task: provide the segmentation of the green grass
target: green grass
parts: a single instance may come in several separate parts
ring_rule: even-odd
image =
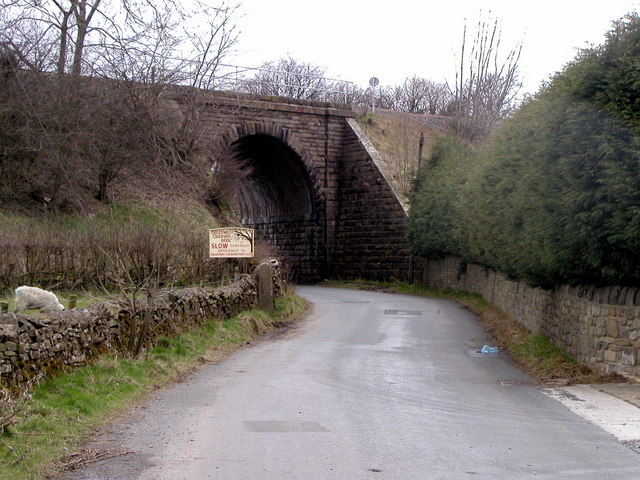
[[[107,356],[100,358],[93,365],[43,381],[33,390],[32,397],[19,412],[16,423],[8,427],[0,439],[0,480],[32,480],[44,478],[47,473],[55,470],[57,462],[75,449],[97,426],[112,420],[129,407],[142,400],[153,389],[171,382],[201,363],[219,361],[260,333],[301,317],[306,309],[306,301],[294,295],[288,294],[276,301],[276,310],[272,316],[256,309],[224,321],[210,321],[193,330],[178,337],[160,337],[156,346],[139,359],[130,359]]]
[[[398,283],[392,288],[401,293],[412,294],[453,300],[458,302],[471,309],[476,313],[481,313],[487,308],[488,304],[486,300],[481,295],[463,291],[458,291],[447,288],[441,289],[414,284],[406,284]]]
[[[549,376],[560,378],[559,371],[566,372],[567,377],[573,376],[575,371],[585,374],[590,373],[579,366],[577,361],[553,343],[547,336],[540,334],[528,334],[517,344],[512,347],[513,353],[523,363],[534,365],[537,371],[537,376],[542,377]]]
[[[549,360],[556,358],[563,360],[567,360],[573,363],[577,363],[561,349],[552,343],[549,338],[541,334],[533,335],[527,337],[526,341],[517,346],[516,350],[522,355]]]

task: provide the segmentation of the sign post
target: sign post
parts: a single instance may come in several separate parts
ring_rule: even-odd
[[[250,258],[254,257],[254,229],[234,227],[209,229],[209,244],[210,258]]]
[[[376,93],[375,87],[379,85],[379,79],[375,76],[370,78],[369,83],[369,84],[372,88],[372,113],[375,114],[375,91]]]

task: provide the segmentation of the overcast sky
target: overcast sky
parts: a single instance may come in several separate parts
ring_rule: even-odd
[[[602,42],[613,21],[634,10],[640,10],[640,1],[622,0],[544,0],[529,1],[507,0],[396,0],[383,2],[374,0],[325,0],[310,2],[302,0],[240,0],[240,16],[236,23],[240,30],[239,53],[229,62],[244,66],[256,66],[288,56],[300,61],[323,67],[329,77],[352,81],[364,88],[372,76],[379,77],[381,85],[399,85],[405,78],[415,75],[437,81],[453,81],[465,18],[469,29],[475,27],[481,11],[499,19],[502,27],[502,52],[506,52],[522,41],[523,49],[519,65],[525,92],[534,93],[541,83],[574,57],[577,49]]]

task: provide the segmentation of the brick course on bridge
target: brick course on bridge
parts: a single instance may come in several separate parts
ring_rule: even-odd
[[[368,142],[355,121],[355,113],[346,105],[312,102],[302,102],[290,99],[209,92],[195,96],[187,89],[175,91],[170,97],[184,109],[196,102],[199,125],[210,141],[216,158],[221,162],[239,160],[250,166],[252,173],[240,185],[231,203],[245,226],[256,228],[259,236],[271,242],[291,264],[298,281],[312,282],[327,278],[362,278],[384,279],[407,278],[409,249],[406,239],[406,207],[395,189],[385,164]]]

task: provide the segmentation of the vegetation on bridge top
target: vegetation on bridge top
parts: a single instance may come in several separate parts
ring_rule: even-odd
[[[425,158],[429,156],[433,145],[442,132],[439,124],[432,124],[424,121],[433,118],[445,118],[443,117],[431,117],[419,114],[403,113],[390,110],[378,110],[376,114],[361,115],[358,119],[360,125],[377,150],[382,156],[389,167],[391,173],[400,186],[403,194],[407,195],[411,189],[420,162],[419,157]],[[423,149],[420,153],[420,141],[422,135],[423,141]]]

